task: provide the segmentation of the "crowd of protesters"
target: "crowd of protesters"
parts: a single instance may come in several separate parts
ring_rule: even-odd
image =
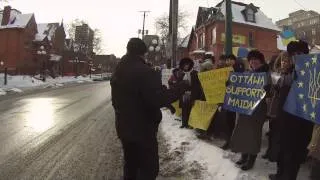
[[[201,72],[228,67],[233,67],[233,72],[250,72],[254,73],[263,72],[267,73],[267,84],[263,87],[267,95],[260,101],[252,115],[246,115],[226,110],[218,103],[218,109],[214,115],[207,131],[195,129],[196,136],[203,139],[224,138],[225,144],[220,148],[241,154],[241,158],[235,163],[243,172],[253,168],[257,157],[261,150],[264,123],[269,123],[268,142],[268,149],[262,157],[277,164],[277,171],[268,177],[272,180],[296,180],[301,165],[306,162],[312,162],[310,178],[314,180],[320,180],[320,126],[315,125],[311,122],[290,114],[282,110],[293,81],[297,78],[294,66],[294,55],[309,54],[308,44],[302,41],[295,41],[288,44],[287,49],[268,62],[259,50],[250,51],[245,60],[232,55],[227,56],[223,55],[216,59],[212,54],[206,54],[197,68]],[[161,70],[154,68],[144,60],[143,55],[148,51],[143,41],[137,38],[132,38],[127,45],[127,54],[123,57],[111,79],[112,101],[115,111],[117,132],[123,146],[125,163],[124,170],[124,179],[156,179],[159,169],[159,160],[157,142],[157,133],[159,124],[162,118],[160,108],[167,107],[174,114],[177,110],[170,104],[179,100],[179,106],[182,110],[180,128],[194,129],[188,123],[190,114],[196,100],[206,101],[205,95],[198,77],[198,72],[194,68],[194,61],[190,58],[181,59],[178,67],[172,71],[172,75],[168,82],[169,87],[161,86]],[[276,80],[270,74],[278,74]],[[230,85],[227,80],[226,86]]]
[[[277,164],[277,171],[268,177],[272,180],[296,180],[301,165],[306,162],[312,162],[310,179],[315,180],[320,180],[320,127],[311,122],[291,114],[283,110],[284,105],[293,81],[298,77],[294,68],[294,55],[309,54],[308,44],[303,41],[293,41],[288,44],[287,49],[271,59],[267,61],[262,53],[258,50],[253,50],[249,52],[246,58],[238,58],[233,55],[226,56],[222,54],[215,63],[216,58],[210,54],[206,54],[200,64],[200,72],[202,72],[227,67],[233,67],[234,72],[265,72],[267,75],[267,82],[264,88],[266,95],[260,102],[252,115],[246,115],[229,111],[222,108],[222,104],[218,104],[218,111],[213,115],[211,123],[207,131],[195,129],[196,136],[203,139],[220,138],[225,139],[225,144],[220,148],[230,151],[241,154],[241,158],[236,162],[236,166],[245,171],[249,170],[253,168],[257,157],[261,150],[264,123],[269,123],[269,130],[266,134],[268,137],[268,148],[261,157]],[[182,108],[182,128],[185,127],[191,128],[187,124],[192,106],[195,100],[204,100],[203,92],[199,80],[195,71],[192,71],[191,91],[187,99],[184,94],[180,101],[180,108]],[[169,81],[169,85],[179,81],[172,81],[181,75],[182,79],[187,72],[190,72],[193,64],[191,59],[185,58],[180,61],[180,67],[174,70],[174,74]],[[270,74],[276,74],[279,78],[273,79]],[[227,87],[230,82],[226,82]],[[182,105],[185,103],[189,105]],[[187,68],[184,67],[188,64]]]

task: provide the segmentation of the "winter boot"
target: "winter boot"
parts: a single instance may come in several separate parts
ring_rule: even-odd
[[[224,142],[226,143],[221,147],[221,149],[226,150],[228,150],[230,148],[230,144],[229,141]]]
[[[319,180],[320,178],[320,161],[318,160],[313,160],[312,166],[311,169],[310,179],[313,180]]]
[[[242,170],[245,171],[252,169],[255,163],[257,156],[258,155],[249,155],[247,160],[241,167]]]
[[[280,177],[280,175],[276,174],[269,174],[269,180],[278,180]]]
[[[248,158],[248,154],[243,154],[242,153],[241,158],[240,160],[235,163],[238,165],[242,165],[247,162]]]

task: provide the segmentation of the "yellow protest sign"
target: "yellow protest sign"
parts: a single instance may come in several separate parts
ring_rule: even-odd
[[[181,117],[182,113],[182,110],[183,109],[179,108],[179,101],[174,102],[172,105],[175,109],[176,111],[175,115],[179,117]]]
[[[205,72],[199,73],[199,79],[203,88],[205,94],[206,100],[208,103],[213,104],[223,103],[226,90],[226,81],[228,80],[229,74],[233,69],[234,68],[228,67],[226,68],[218,69]]]
[[[207,130],[211,122],[212,117],[216,111],[217,109],[217,105],[215,104],[211,104],[205,101],[195,101],[195,104],[192,109],[189,120],[189,125],[195,128],[201,129],[203,130]]]

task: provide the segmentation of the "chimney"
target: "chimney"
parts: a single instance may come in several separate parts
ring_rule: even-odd
[[[3,26],[8,25],[10,17],[11,11],[11,6],[5,6],[3,11],[3,15],[1,25]]]

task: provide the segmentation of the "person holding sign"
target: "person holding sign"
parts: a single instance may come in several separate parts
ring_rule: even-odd
[[[268,148],[263,158],[270,160],[268,161],[274,162],[277,160],[280,149],[280,135],[281,119],[277,118],[280,113],[281,115],[282,108],[285,102],[286,96],[290,89],[291,84],[293,80],[292,70],[294,69],[292,60],[289,56],[287,52],[282,52],[277,58],[275,62],[274,67],[275,72],[272,73],[271,76],[273,84],[272,89],[272,96],[270,104],[270,108],[268,114],[270,118],[269,127],[270,131],[268,139]]]
[[[189,58],[184,58],[180,60],[179,67],[178,77],[181,77],[183,81],[188,82],[189,86],[189,87],[185,93],[184,93],[180,99],[179,104],[180,108],[182,108],[182,124],[179,128],[190,128],[188,124],[190,114],[195,101],[196,100],[201,100],[205,101],[205,97],[200,81],[198,77],[197,71],[193,70],[194,62]]]
[[[253,107],[248,107],[250,111],[254,108],[253,112],[249,115],[244,113],[240,114],[235,128],[233,134],[231,138],[231,142],[230,147],[233,152],[241,153],[241,159],[236,163],[244,171],[252,169],[255,163],[257,155],[260,151],[261,146],[262,132],[263,125],[266,119],[267,110],[267,106],[265,98],[265,91],[269,91],[271,85],[269,83],[268,78],[265,78],[265,73],[268,73],[269,68],[265,61],[265,57],[260,51],[256,50],[249,51],[249,53],[247,58],[249,62],[251,69],[251,76],[246,76],[242,81],[247,84],[256,84],[261,85],[260,87],[265,89],[250,89],[252,90],[250,94],[253,96],[261,95],[261,100],[255,103]],[[245,105],[237,99],[238,100],[232,100],[233,104],[240,104],[240,108],[248,105]],[[238,88],[234,87],[239,91],[244,92],[246,88]],[[224,107],[228,109],[225,101]],[[244,76],[240,75],[242,76],[238,76],[239,79]],[[259,73],[259,74],[255,76],[255,73]],[[250,81],[249,77],[252,77],[251,81]],[[230,81],[234,81],[231,77]],[[249,94],[247,90],[245,94]],[[263,75],[258,75],[262,73]],[[230,97],[229,100],[230,103]]]
[[[313,122],[306,120],[296,115],[287,112],[286,107],[293,107],[297,106],[293,103],[287,104],[288,100],[297,100],[294,98],[300,98],[302,97],[286,98],[290,96],[290,90],[294,86],[292,82],[288,85],[280,88],[280,92],[283,91],[285,92],[279,96],[284,99],[283,107],[279,108],[280,111],[277,115],[277,119],[280,123],[278,132],[280,133],[280,151],[279,156],[277,160],[277,173],[270,175],[270,179],[275,180],[294,180],[296,179],[301,165],[306,159],[308,152],[307,148],[311,140],[314,125]],[[305,60],[298,57],[305,57],[296,55],[310,54],[309,53],[308,43],[301,41],[293,41],[288,44],[287,49],[290,58],[297,64]],[[300,75],[304,74],[304,71],[295,72],[294,68],[291,72],[293,76],[293,83],[297,78],[299,72],[299,76]],[[307,62],[303,62],[303,64],[307,64]]]

